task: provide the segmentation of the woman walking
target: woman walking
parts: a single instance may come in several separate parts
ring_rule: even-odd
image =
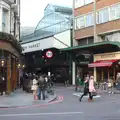
[[[90,76],[89,85],[89,97],[88,101],[91,101],[89,102],[93,101],[93,95],[94,97],[93,93],[97,94],[96,93],[96,91],[94,85],[94,77],[92,76]]]
[[[86,78],[85,76],[85,82],[84,80],[85,87],[84,88],[84,92],[79,99],[80,103],[82,99],[82,98],[88,94],[89,92],[89,76],[88,74]]]

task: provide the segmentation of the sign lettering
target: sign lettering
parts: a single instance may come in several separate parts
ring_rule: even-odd
[[[108,55],[101,55],[101,58],[112,58],[117,56],[114,54],[110,54]]]
[[[24,47],[23,45],[23,51],[25,51],[25,49],[30,48],[36,48],[40,47],[40,43],[36,43],[38,44],[34,44],[27,46]]]

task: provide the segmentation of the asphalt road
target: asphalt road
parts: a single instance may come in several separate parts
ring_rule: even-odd
[[[52,120],[54,117],[54,120],[68,120],[66,119],[73,120],[120,120],[120,95],[110,95],[112,96],[107,95],[103,95],[99,98],[98,99],[97,97],[93,103],[89,103],[85,97],[82,102],[80,102],[78,101],[78,97],[73,96],[72,93],[74,92],[73,89],[70,88],[58,87],[56,90],[57,95],[62,95],[64,96],[64,100],[61,102],[45,106],[41,107],[24,108],[6,109],[0,109],[0,120],[34,120]]]

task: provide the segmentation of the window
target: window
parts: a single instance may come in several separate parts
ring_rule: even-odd
[[[84,16],[79,16],[81,17],[77,17],[75,20],[75,29],[79,29],[85,27],[85,23]]]
[[[83,28],[85,25],[84,16],[80,17],[80,28]]]
[[[93,14],[91,13],[87,15],[86,16],[86,27],[92,26],[93,24]]]
[[[120,4],[117,4],[110,7],[110,20],[114,20],[120,18]]]
[[[6,32],[6,12],[3,8],[2,15],[2,31],[5,32]]]
[[[83,6],[84,6],[84,0],[75,0],[75,8],[77,8]]]
[[[109,13],[108,8],[104,8],[103,11],[103,21],[101,22],[105,23],[103,22],[108,22],[109,20]]]
[[[93,2],[93,0],[85,0],[85,4],[89,4]]]
[[[99,11],[98,12],[97,18],[98,16],[97,21],[98,24],[106,22],[110,21],[109,20],[109,13],[108,8],[105,8],[103,9]]]
[[[93,2],[93,0],[75,0],[75,8],[76,8],[89,4]]]
[[[117,19],[120,18],[120,4],[119,4],[117,9],[116,12],[116,17]]]
[[[75,26],[76,28],[74,29],[80,29],[80,18],[78,18],[80,17],[76,18],[75,22]]]

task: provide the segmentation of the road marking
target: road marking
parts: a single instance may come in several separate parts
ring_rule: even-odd
[[[21,114],[6,114],[0,115],[0,117],[14,117],[19,116],[17,117],[22,116],[38,116],[51,115],[72,115],[79,114],[83,114],[85,112],[57,112],[59,113],[55,112],[57,113],[35,113]]]

